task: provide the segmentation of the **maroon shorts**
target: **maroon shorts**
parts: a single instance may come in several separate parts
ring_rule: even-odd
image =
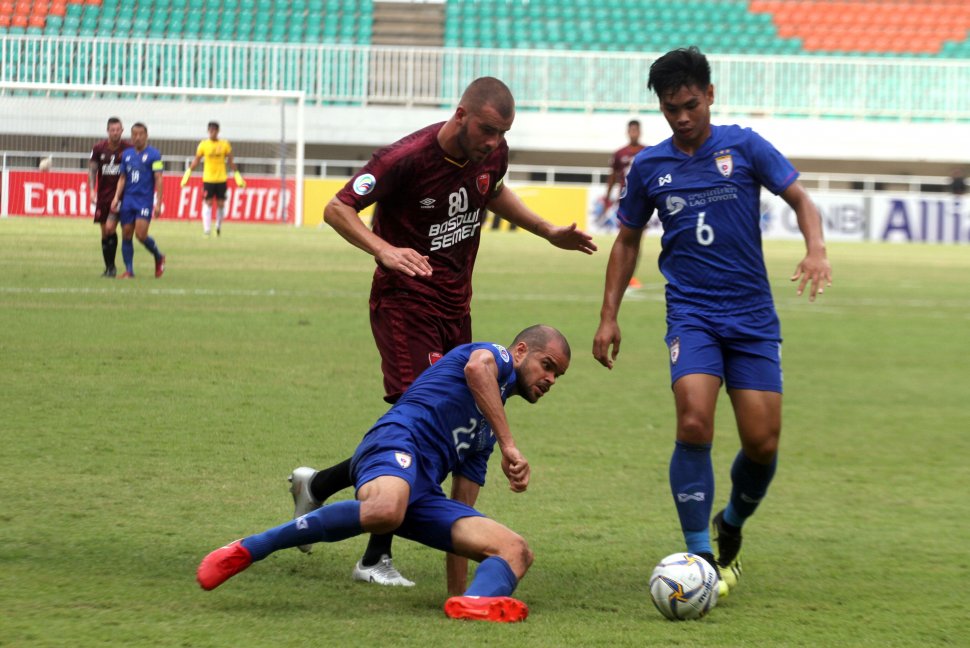
[[[98,200],[95,207],[93,222],[98,223],[105,223],[110,212],[112,200],[108,199],[109,200]],[[112,216],[116,221],[118,218],[118,214],[116,211]]]
[[[457,346],[471,342],[471,314],[455,319],[447,319],[428,314],[422,304],[411,302],[395,302],[390,304],[384,299],[376,308],[372,307],[370,312],[371,326],[375,341],[382,360],[381,365],[384,378],[385,401],[394,404],[421,372]]]

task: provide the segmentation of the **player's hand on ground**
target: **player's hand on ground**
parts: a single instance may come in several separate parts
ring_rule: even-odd
[[[432,268],[427,257],[410,248],[400,248],[388,246],[377,253],[376,260],[385,268],[403,273],[409,276],[428,277],[432,275]]]
[[[580,251],[590,255],[598,249],[596,245],[593,241],[591,235],[578,228],[576,222],[568,226],[563,226],[555,227],[551,230],[548,240],[554,245],[563,249]]]
[[[593,357],[608,369],[612,369],[614,360],[618,356],[621,339],[620,329],[616,320],[610,321],[601,321],[601,322],[594,336],[593,347]]]
[[[509,480],[510,488],[515,492],[524,492],[528,486],[531,472],[531,468],[527,460],[516,447],[513,447],[502,450],[502,467],[503,471]]]
[[[832,285],[832,276],[831,265],[824,253],[809,254],[797,265],[790,281],[799,281],[796,294],[801,297],[807,284],[809,286],[809,301],[814,301],[817,294],[824,294],[824,289]]]

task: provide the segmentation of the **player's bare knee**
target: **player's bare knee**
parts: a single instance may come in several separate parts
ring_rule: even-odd
[[[528,570],[534,561],[534,554],[524,539],[520,536],[516,534],[510,534],[509,538],[504,542],[500,554],[506,561],[520,579]]]
[[[389,533],[395,530],[402,524],[406,510],[397,505],[396,501],[381,499],[362,502],[361,513],[361,520],[363,528],[370,532],[382,534]]]
[[[677,439],[683,442],[693,444],[702,444],[711,442],[713,435],[713,426],[708,418],[689,414],[684,414],[678,419]]]

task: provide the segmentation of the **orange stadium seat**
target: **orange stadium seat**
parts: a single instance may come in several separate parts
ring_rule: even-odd
[[[11,23],[11,17],[9,13],[0,13],[0,28],[6,28],[10,27]]]
[[[801,38],[807,52],[840,52],[918,54],[939,54],[944,42],[949,40],[960,41],[966,40],[970,22],[970,2],[963,0],[802,0],[783,2],[768,0],[751,0],[748,11],[770,12],[780,38]]]

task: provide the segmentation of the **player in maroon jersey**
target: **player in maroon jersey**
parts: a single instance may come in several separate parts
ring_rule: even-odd
[[[610,173],[608,177],[606,192],[603,199],[604,207],[604,214],[615,213],[615,206],[619,200],[614,201],[611,194],[614,186],[618,186],[620,196],[626,183],[626,176],[636,155],[646,147],[639,142],[640,134],[640,122],[634,119],[629,121],[627,127],[627,134],[630,142],[613,153],[610,159]],[[630,280],[628,288],[635,289],[642,287],[641,283],[634,275]]]
[[[115,258],[118,245],[117,227],[118,214],[111,211],[111,205],[120,175],[121,156],[124,150],[132,146],[129,140],[122,139],[123,125],[118,117],[110,117],[107,123],[107,139],[98,142],[94,145],[89,161],[89,183],[90,201],[94,208],[94,222],[100,224],[102,250],[105,266],[102,277],[111,278],[116,276]]]
[[[482,77],[469,84],[450,119],[422,129],[375,153],[367,165],[325,206],[324,220],[349,242],[374,256],[377,263],[370,298],[371,327],[382,361],[386,401],[394,403],[423,370],[454,347],[472,341],[470,306],[472,291],[471,281],[486,209],[564,249],[591,254],[597,249],[590,236],[573,225],[557,227],[529,209],[503,181],[508,165],[508,147],[504,139],[514,120],[514,100],[507,86],[496,78]],[[351,485],[350,459],[323,471],[299,467],[290,476],[296,518],[316,508],[330,495]],[[388,585],[414,585],[392,567],[389,536],[372,536],[366,552],[354,569],[353,578]],[[449,592],[460,594],[465,588],[465,560],[449,556]],[[357,213],[376,202],[372,231],[363,224]],[[453,480],[451,497],[473,506],[459,480]]]

